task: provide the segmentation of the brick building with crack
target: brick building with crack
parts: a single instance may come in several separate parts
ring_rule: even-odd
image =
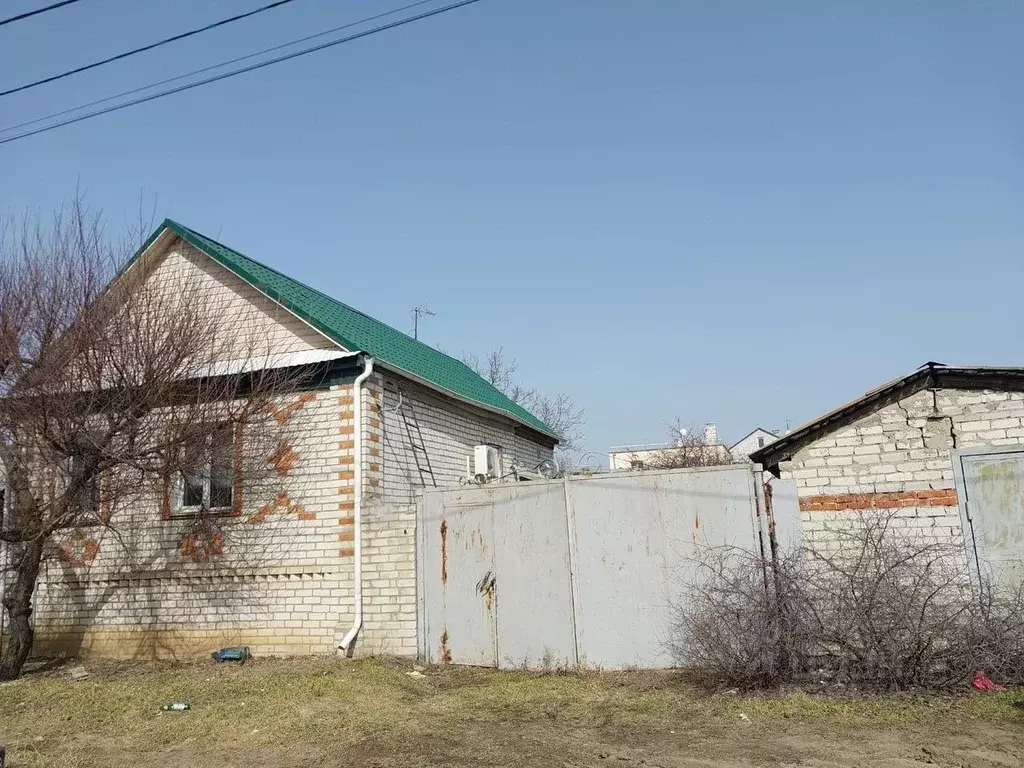
[[[938,540],[962,542],[970,568],[1019,568],[1024,556],[1024,368],[958,367],[929,362],[907,376],[891,381],[797,429],[750,455],[775,476],[795,480],[805,537],[817,546],[829,546],[829,531],[853,525],[863,510],[891,510],[895,525]]]

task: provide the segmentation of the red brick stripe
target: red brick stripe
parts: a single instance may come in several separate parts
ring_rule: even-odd
[[[956,489],[940,489],[942,490],[857,494],[821,495],[802,497],[799,501],[800,511],[853,510],[880,508],[929,507],[945,507],[958,505]]]

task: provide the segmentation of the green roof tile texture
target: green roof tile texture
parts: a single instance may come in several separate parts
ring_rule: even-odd
[[[464,363],[429,346],[363,313],[185,226],[168,218],[141,250],[146,249],[165,229],[169,229],[199,250],[305,320],[349,351],[362,351],[390,366],[413,375],[462,398],[503,412],[512,418],[547,436],[557,437],[552,429],[489,383]]]

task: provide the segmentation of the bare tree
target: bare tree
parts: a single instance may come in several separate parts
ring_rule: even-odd
[[[492,352],[482,361],[475,355],[464,355],[464,362],[513,401],[529,411],[553,430],[560,440],[559,448],[563,451],[573,451],[579,449],[583,436],[584,410],[576,405],[568,393],[559,393],[553,396],[541,394],[537,389],[524,386],[517,380],[518,360],[509,357],[501,347]]]
[[[720,444],[707,442],[702,432],[698,431],[693,425],[686,427],[678,420],[669,427],[671,442],[666,448],[646,452],[643,461],[645,469],[664,469],[718,466],[732,463],[732,458],[727,448]]]
[[[218,515],[240,514],[243,495],[259,489],[271,437],[269,408],[292,382],[268,365],[267,352],[246,344],[223,327],[220,313],[189,286],[147,281],[144,263],[122,272],[134,236],[117,245],[106,234],[100,216],[90,215],[79,198],[45,225],[25,219],[19,224],[8,222],[0,233],[0,465],[7,504],[0,519],[0,543],[8,553],[3,605],[9,638],[0,656],[0,681],[17,678],[34,645],[33,598],[44,561],[68,554],[68,532],[103,527],[129,543],[139,538],[126,528],[141,523],[134,511],[147,502],[169,516],[172,489],[190,496],[187,507],[194,510],[193,537],[182,546],[220,548]]]

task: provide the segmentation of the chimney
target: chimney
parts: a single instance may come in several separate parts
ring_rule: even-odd
[[[704,430],[704,439],[703,441],[705,445],[717,445],[719,441],[718,440],[717,425],[712,422],[705,424]]]

